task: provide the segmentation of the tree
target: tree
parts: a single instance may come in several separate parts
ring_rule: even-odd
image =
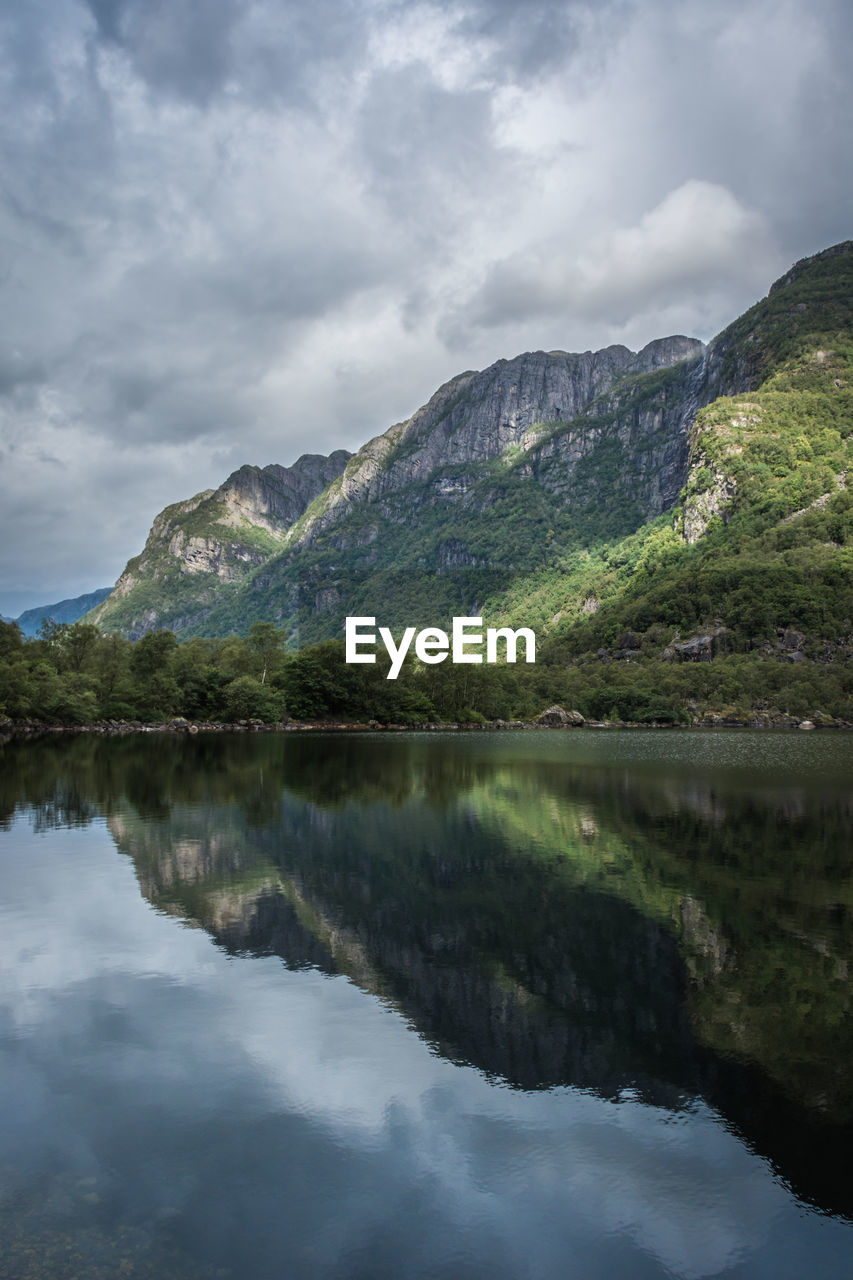
[[[16,622],[6,622],[0,619],[0,658],[9,660],[13,660],[20,656],[23,650],[23,639],[21,631]]]
[[[280,718],[283,708],[283,701],[280,695],[265,687],[255,677],[245,675],[234,678],[223,690],[223,697],[228,720],[236,721],[255,718],[268,722],[275,722]]]
[[[248,643],[252,651],[256,656],[262,668],[260,680],[261,684],[265,684],[268,670],[277,656],[283,655],[286,649],[286,635],[269,622],[255,622],[251,628],[248,639]]]
[[[95,672],[98,682],[102,701],[106,701],[113,697],[120,678],[128,672],[131,647],[130,643],[117,633],[102,636],[95,654]]]
[[[91,624],[77,621],[68,627],[62,639],[61,645],[66,664],[69,669],[77,673],[81,672],[88,657],[94,652],[99,636],[97,628]]]
[[[134,676],[143,681],[148,680],[168,667],[170,657],[178,643],[174,634],[168,630],[148,631],[134,646],[130,661]]]

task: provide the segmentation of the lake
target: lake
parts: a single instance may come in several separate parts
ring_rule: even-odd
[[[229,734],[47,737],[0,746],[0,1280],[143,1277],[537,1280],[730,1277],[835,1280],[853,1275],[853,841],[853,734],[726,731],[582,730],[454,734]]]

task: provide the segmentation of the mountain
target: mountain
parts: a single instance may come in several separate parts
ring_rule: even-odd
[[[77,621],[107,598],[114,589],[110,587],[104,587],[83,595],[58,602],[26,610],[15,620],[22,633],[27,636],[35,636],[43,621],[48,619],[58,623],[70,624]]]
[[[340,475],[352,455],[343,449],[328,456],[305,454],[289,468],[273,464],[263,468],[246,465],[236,471],[216,490],[206,490],[187,500],[168,507],[156,517],[142,553],[129,562],[105,605],[93,612],[92,621],[105,629],[122,630],[134,638],[162,625],[188,632],[201,626],[225,588],[244,579],[276,555],[283,545],[285,534],[310,503]]]
[[[853,631],[849,557],[850,501],[847,484],[851,419],[853,241],[798,262],[760,301],[707,345],[679,336],[656,340],[636,354],[619,345],[595,353],[533,352],[452,378],[410,418],[369,441],[353,456],[301,459],[293,467],[241,468],[220,487],[167,509],[155,521],[143,554],[130,562],[111,596],[90,617],[101,626],[135,637],[160,626],[188,635],[245,632],[256,619],[274,620],[299,644],[341,635],[346,614],[369,614],[392,626],[440,624],[454,614],[484,614],[490,622],[535,626],[556,640],[577,633],[584,645],[618,650],[619,630],[669,626],[666,644],[685,644],[684,628],[733,633],[771,641],[796,626],[837,645]]]

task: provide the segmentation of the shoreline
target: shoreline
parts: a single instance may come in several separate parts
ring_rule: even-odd
[[[114,721],[93,722],[81,725],[66,725],[32,721],[0,723],[0,738],[33,737],[45,734],[92,734],[98,736],[121,737],[138,734],[165,733],[192,736],[210,733],[336,733],[512,732],[538,730],[559,731],[631,729],[649,729],[675,731],[702,729],[803,730],[829,729],[841,731],[853,729],[853,723],[836,719],[802,720],[789,716],[743,718],[710,713],[689,722],[584,721],[556,724],[537,721],[435,722],[417,724],[341,721],[290,721],[266,723],[260,721],[220,722],[189,721],[179,718],[164,722]]]

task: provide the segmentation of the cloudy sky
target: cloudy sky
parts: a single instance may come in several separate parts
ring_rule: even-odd
[[[655,337],[681,332],[707,339],[754,300],[793,260],[853,235],[851,187],[853,9],[840,0],[309,0],[0,0],[0,280],[0,609],[5,615],[114,582],[162,506],[221,482],[240,463],[291,463],[301,452],[351,448],[409,414],[447,377],[532,348],[583,350],[621,341],[635,349]]]

